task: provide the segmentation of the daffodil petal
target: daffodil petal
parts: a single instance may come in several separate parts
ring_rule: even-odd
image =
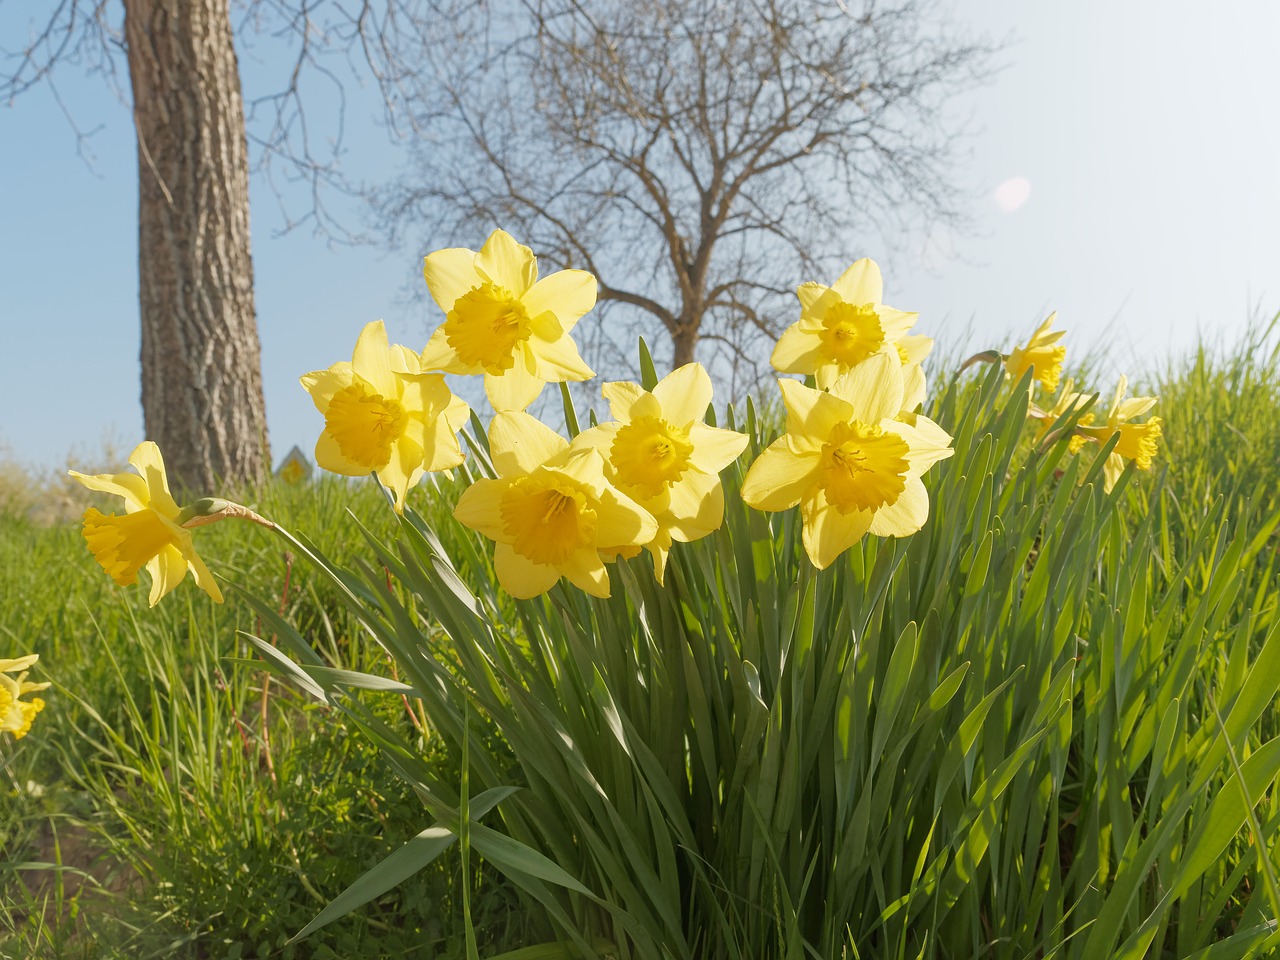
[[[893,503],[881,507],[876,510],[869,529],[873,535],[884,537],[902,537],[916,533],[927,520],[929,513],[929,502],[927,493],[922,483],[917,477],[907,477],[903,491]]]
[[[535,563],[516,552],[511,545],[499,542],[495,548],[495,572],[502,587],[515,598],[528,599],[547,592],[560,577],[560,572],[551,566]]]
[[[913,413],[925,402],[927,388],[925,375],[922,366],[915,364],[903,368],[904,389],[901,410]]]
[[[547,382],[538,378],[518,356],[515,365],[500,376],[486,373],[484,379],[486,394],[493,408],[500,412],[519,412],[527,408],[540,393]]]
[[[561,571],[574,585],[591,595],[600,598],[610,597],[610,585],[607,571],[597,551],[593,549],[582,549],[574,552],[562,566]]]
[[[625,422],[632,419],[632,406],[648,393],[639,385],[632,382],[606,382],[602,387],[602,395],[610,405],[610,413],[616,420]]]
[[[529,316],[535,318],[546,312],[552,312],[558,320],[563,333],[568,333],[582,316],[595,306],[598,286],[596,278],[586,271],[570,269],[551,274],[535,282],[521,298],[523,304]]]
[[[476,256],[474,251],[464,248],[449,248],[436,251],[424,258],[424,278],[434,301],[446,314],[451,311],[457,299],[483,283],[475,268]]]
[[[691,425],[688,438],[694,447],[689,461],[700,470],[710,475],[717,475],[739,457],[749,442],[747,435],[726,429],[712,427],[700,422]]]
[[[1125,461],[1121,455],[1113,451],[1107,457],[1103,465],[1104,487],[1106,492],[1110,493],[1121,476],[1125,468]]]
[[[457,353],[448,341],[445,329],[442,325],[436,329],[429,339],[419,359],[421,369],[425,371],[437,371],[465,375],[473,375],[485,372],[480,365],[469,365],[462,362]]]
[[[195,551],[189,537],[178,543],[178,548],[195,579],[198,586],[202,589],[216,602],[220,603],[224,602],[224,597],[217,583],[204,562]]]
[[[492,233],[476,256],[474,262],[476,271],[496,285],[504,288],[520,300],[534,285],[537,279],[536,259],[531,249],[516,242],[508,233],[499,229]]]
[[[147,562],[146,567],[151,576],[151,587],[149,595],[149,606],[154,607],[163,597],[177,586],[185,576],[187,571],[187,563],[180,550],[172,544],[166,544],[155,557]]]
[[[831,394],[844,400],[852,407],[856,419],[869,423],[896,416],[901,411],[905,392],[902,368],[899,358],[885,351],[873,355],[841,375],[831,388]]]
[[[881,272],[877,264],[869,258],[863,258],[853,263],[831,287],[845,301],[855,305],[872,304],[877,305],[881,303],[883,298],[883,286]]]
[[[459,522],[493,540],[501,542],[506,537],[502,511],[503,497],[510,485],[508,480],[483,478],[476,481],[463,492],[454,508],[454,516]]]
[[[664,420],[685,429],[689,424],[703,421],[713,398],[713,387],[708,373],[700,363],[693,362],[683,365],[664,377],[652,390],[653,396],[660,402]]]
[[[1117,405],[1113,417],[1116,423],[1124,422],[1143,415],[1149,411],[1158,401],[1158,397],[1134,397],[1122,401]]]
[[[818,452],[799,455],[793,452],[787,440],[783,438],[773,443],[753,463],[748,471],[741,490],[742,499],[752,508],[769,511],[779,511],[795,506],[814,484],[814,473],[819,464]]]
[[[384,397],[395,399],[398,394],[398,382],[392,370],[393,357],[384,324],[380,319],[366,324],[359,336],[353,353],[352,366],[354,374],[367,382],[374,391]]]
[[[820,304],[824,306],[838,298],[837,294],[825,285],[812,281],[803,283],[797,288],[796,293],[802,308],[802,315],[813,312],[815,307]]]
[[[30,669],[39,659],[39,654],[30,654],[14,659],[0,658],[0,673],[8,673],[25,671]]]
[[[589,380],[595,376],[594,372],[583,360],[573,340],[566,335],[554,340],[543,339],[535,334],[529,341],[527,347],[531,351],[536,363],[534,373],[540,380],[552,382]]]
[[[301,384],[311,397],[318,411],[322,414],[326,413],[333,396],[340,391],[352,385],[355,379],[351,363],[342,361],[325,370],[314,371],[299,378]]]
[[[652,539],[659,527],[651,514],[630,498],[607,487],[601,492],[597,509],[597,544],[609,546],[631,544],[643,545]]]
[[[148,505],[167,518],[175,517],[178,512],[178,507],[169,491],[166,472],[161,453],[158,446],[153,441],[144,441],[136,446],[129,458],[129,463],[134,466],[145,481],[149,497]]]
[[[888,306],[880,305],[876,311],[879,317],[885,339],[891,342],[900,340],[918,320],[918,313],[910,313],[897,310]]]
[[[805,499],[801,505],[803,524],[803,540],[806,551],[813,565],[819,569],[824,569],[865,535],[872,522],[872,511],[856,510],[844,514],[828,503],[823,492],[818,490],[815,495]]]
[[[125,498],[127,512],[146,508],[149,503],[149,495],[146,482],[141,476],[133,473],[88,475],[72,470],[68,474],[88,489]]]
[[[718,476],[689,471],[669,489],[670,502],[663,518],[672,538],[685,542],[690,542],[702,538],[720,527],[723,521],[724,502],[723,489]]]
[[[393,444],[390,458],[387,463],[376,471],[379,481],[396,493],[394,508],[397,513],[402,513],[406,503],[408,490],[419,482],[424,474],[422,467],[424,452],[422,446],[409,437],[403,435]]]
[[[497,472],[504,477],[516,476],[529,473],[569,447],[568,441],[538,419],[523,412],[507,411],[496,414],[490,422],[488,433],[491,458]]]
[[[667,565],[672,538],[660,529],[658,534],[645,546],[653,558],[655,577],[660,585],[664,584],[665,569]]]
[[[787,413],[787,434],[805,444],[806,438],[816,438],[819,444],[826,438],[837,423],[847,422],[857,413],[848,403],[839,397],[809,388],[798,381],[780,378],[779,383]]]
[[[315,451],[316,464],[324,470],[346,476],[368,476],[371,472],[367,467],[350,460],[343,455],[333,437],[326,432],[322,432],[316,444]]]
[[[775,346],[770,359],[771,364],[778,372],[797,374],[809,374],[815,372],[820,360],[821,341],[815,332],[806,331],[798,324],[791,324],[782,334]]]

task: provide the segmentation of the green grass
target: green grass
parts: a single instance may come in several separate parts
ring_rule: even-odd
[[[1272,698],[1280,682],[1280,368],[1275,324],[1223,349],[1205,348],[1147,373],[1165,422],[1166,455],[1110,495],[1074,480],[1090,461],[1030,443],[1018,405],[995,379],[930,384],[936,419],[956,434],[957,455],[931,472],[932,520],[908,541],[867,541],[829,572],[813,573],[795,549],[797,518],[751,513],[734,496],[747,460],[728,474],[726,531],[673,554],[671,592],[652,586],[643,557],[618,570],[611,602],[558,589],[548,601],[514,605],[495,590],[486,547],[446,517],[459,481],[416,491],[420,523],[397,524],[374,491],[337,482],[261,490],[256,507],[305,535],[347,581],[339,584],[278,538],[248,525],[217,524],[197,540],[211,566],[261,599],[215,606],[189,584],[151,611],[140,589],[116,591],[91,561],[74,526],[44,526],[0,513],[0,655],[39,649],[49,704],[29,738],[0,745],[0,957],[466,956],[468,926],[481,956],[555,939],[613,943],[619,957],[1265,957],[1277,941],[1280,733]],[[434,821],[463,836],[426,869],[292,947],[284,943],[350,883]],[[396,693],[359,692],[316,673],[328,703],[266,673],[238,629],[275,642],[292,655],[412,684],[417,722]],[[462,574],[478,617],[438,574],[450,566]]]

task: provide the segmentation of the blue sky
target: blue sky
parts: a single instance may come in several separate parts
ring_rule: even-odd
[[[972,233],[907,237],[891,253],[874,242],[848,256],[875,256],[885,269],[887,302],[922,314],[918,330],[949,339],[970,328],[974,347],[1007,346],[1055,308],[1074,348],[1104,341],[1116,370],[1140,371],[1191,345],[1198,334],[1234,336],[1253,315],[1280,310],[1280,137],[1274,104],[1280,85],[1280,4],[1228,0],[1208,8],[1181,2],[1083,0],[1069,5],[984,0],[956,7],[976,28],[1012,38],[995,81],[958,103],[979,130],[960,178],[974,190]],[[102,82],[68,65],[57,76],[63,100],[90,137],[91,165],[76,155],[76,140],[50,93],[35,89],[0,112],[0,326],[6,363],[0,382],[0,451],[39,466],[61,465],[71,453],[90,461],[108,436],[126,450],[142,438],[138,377],[136,159],[129,114]],[[387,255],[368,248],[330,247],[304,230],[280,236],[281,219],[267,184],[255,182],[252,196],[256,289],[271,437],[277,459],[295,443],[310,451],[321,421],[297,383],[297,375],[348,358],[357,332],[367,320],[383,318],[393,338],[417,346],[440,319],[415,281],[423,250]],[[395,169],[395,156],[359,112],[371,115],[375,101],[356,97],[353,173],[370,180]],[[0,46],[25,34],[29,11],[0,6]],[[271,74],[273,65],[243,52],[247,86]],[[480,236],[441,238],[437,246],[479,246]]]

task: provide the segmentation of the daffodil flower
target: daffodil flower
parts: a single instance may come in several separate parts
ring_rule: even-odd
[[[673,541],[691,542],[707,535],[722,525],[724,502],[719,473],[744,450],[749,438],[744,434],[707,425],[703,420],[712,398],[712,381],[701,364],[690,362],[665,377],[649,392],[633,382],[607,382],[602,391],[615,419],[580,433],[572,446],[595,448],[605,461],[607,479],[652,515],[659,526],[652,540],[644,545],[653,555],[657,580],[663,583],[667,556]]]
[[[447,317],[433,334],[420,357],[424,369],[460,374],[484,374],[486,393],[495,410],[524,410],[548,382],[581,381],[594,377],[568,334],[579,319],[596,305],[597,281],[589,272],[566,269],[539,280],[534,253],[501,230],[496,230],[478,252],[459,247],[436,251],[425,258],[424,277],[434,300]]]
[[[920,477],[933,464],[952,455],[950,436],[928,417],[918,415],[913,426],[900,419],[904,393],[902,366],[896,355],[876,354],[837,379],[828,394],[791,380],[779,380],[787,410],[786,433],[767,448],[750,467],[742,489],[743,500],[754,508],[776,512],[800,504],[803,521],[803,542],[812,564],[822,570],[867,533],[879,536],[906,536],[919,530],[928,517],[929,499]]]
[[[1065,335],[1065,331],[1054,331],[1050,329],[1057,317],[1055,311],[1036,329],[1025,346],[1017,346],[1004,360],[1006,371],[1012,380],[1017,381],[1029,370],[1033,370],[1032,379],[1039,382],[1047,391],[1052,392],[1057,389],[1066,352],[1065,346],[1057,342]]]
[[[326,470],[351,477],[377,473],[380,481],[395,492],[395,510],[402,513],[409,489],[427,473],[456,467],[465,459],[456,436],[468,417],[469,406],[451,393],[442,374],[424,372],[417,354],[400,345],[390,346],[382,320],[367,324],[358,338],[351,362],[340,362],[323,371],[316,371],[299,378],[326,422],[315,449],[316,462]]]
[[[149,602],[152,607],[183,580],[189,570],[195,576],[197,584],[217,602],[222,602],[222,594],[209,571],[194,549],[190,531],[181,525],[180,510],[169,491],[162,455],[154,442],[146,441],[136,446],[128,461],[139,473],[88,475],[69,470],[70,475],[89,489],[122,497],[125,502],[125,515],[103,514],[93,507],[86,510],[83,519],[83,535],[92,554],[118,586],[135,584],[139,570],[145,565],[152,579]]]
[[[45,706],[43,699],[36,697],[26,702],[19,698],[24,694],[41,691],[51,686],[48,682],[30,682],[26,680],[28,669],[38,661],[38,653],[14,659],[0,658],[0,731],[12,734],[15,739],[20,739],[27,734],[35,717]],[[9,673],[17,673],[17,677],[10,677]]]
[[[1074,380],[1068,379],[1064,384],[1050,411],[1044,411],[1034,404],[1029,407],[1029,416],[1039,421],[1039,436],[1042,440],[1058,420],[1063,417],[1086,409],[1093,401],[1092,395],[1074,392]],[[1069,453],[1076,455],[1089,439],[1077,430],[1070,439],[1068,447]],[[1077,428],[1090,426],[1096,418],[1093,412],[1083,412],[1076,422]]]
[[[1077,427],[1078,432],[1087,438],[1101,444],[1108,442],[1113,435],[1119,433],[1119,439],[1103,465],[1105,489],[1110,493],[1123,471],[1126,461],[1132,461],[1137,469],[1149,471],[1159,450],[1159,439],[1162,434],[1162,419],[1155,415],[1140,425],[1129,421],[1148,412],[1158,402],[1158,397],[1124,397],[1128,387],[1127,378],[1121,376],[1105,425]]]
[[[905,365],[921,360],[933,343],[927,336],[904,342],[919,314],[900,311],[882,304],[883,288],[881,273],[875,261],[864,258],[851,265],[830,288],[815,282],[804,283],[796,290],[802,309],[800,320],[786,329],[775,346],[771,359],[773,367],[783,373],[814,375],[819,389],[828,389],[838,377],[879,353],[891,352]]]
[[[496,542],[495,569],[500,585],[516,598],[530,598],[545,592],[562,576],[592,596],[609,597],[610,584],[600,553],[601,549],[650,543],[657,532],[657,523],[641,506],[607,482],[600,454],[592,447],[571,448],[568,442],[538,420],[522,412],[502,412],[493,417],[488,433],[491,456],[498,478],[477,480],[460,498],[453,513],[459,521]]]

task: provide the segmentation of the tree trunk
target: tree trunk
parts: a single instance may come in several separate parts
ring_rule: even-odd
[[[684,323],[671,334],[673,343],[673,355],[672,368],[676,369],[695,360],[695,350],[699,339],[698,332],[698,325],[691,323]]]
[[[140,276],[142,399],[146,436],[160,445],[175,481],[195,493],[215,493],[223,482],[233,486],[262,477],[270,464],[254,303],[249,220],[248,167],[243,105],[227,0],[124,0],[126,45],[133,95],[139,159]]]

